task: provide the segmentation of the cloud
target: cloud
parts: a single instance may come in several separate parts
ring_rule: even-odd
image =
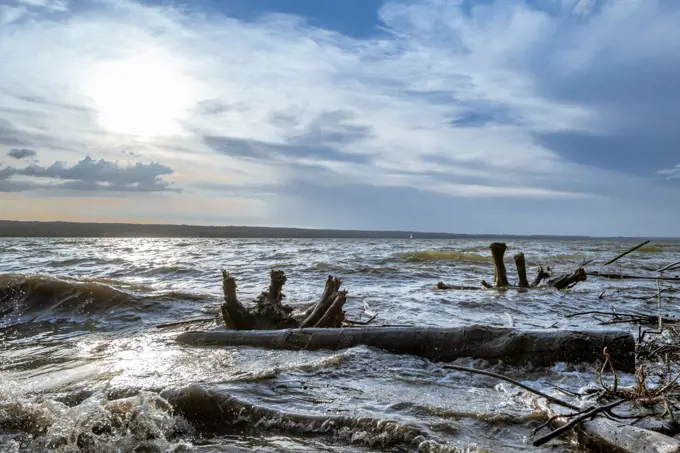
[[[19,149],[15,148],[10,150],[7,154],[8,156],[18,160],[34,157],[38,154],[34,151],[29,149],[23,148]]]
[[[353,34],[344,27],[322,28],[331,22],[273,11],[236,15],[194,6],[156,6],[148,2],[104,0],[77,7],[71,2],[33,0],[13,3],[14,13],[0,12],[0,56],[4,70],[0,75],[0,146],[39,149],[45,161],[82,161],[82,149],[95,150],[108,163],[138,155],[182,171],[172,177],[193,195],[209,197],[238,191],[244,197],[262,192],[296,198],[299,208],[313,216],[314,209],[303,193],[339,191],[365,215],[354,222],[379,225],[378,206],[397,192],[424,205],[428,199],[467,210],[471,228],[487,219],[470,199],[507,207],[507,217],[528,213],[556,217],[562,203],[583,204],[583,213],[619,229],[612,216],[604,217],[601,203],[619,201],[631,211],[665,207],[652,196],[661,182],[657,171],[677,164],[680,51],[680,4],[661,0],[457,1],[431,0],[390,0],[361,17],[378,16],[380,23]],[[81,189],[92,185],[117,187],[111,180],[60,179],[65,168],[35,167],[32,175],[12,174],[10,183],[25,190],[39,178]],[[145,179],[125,187],[164,188]],[[639,219],[639,229],[654,228]],[[643,35],[631,34],[629,30],[649,30]]]
[[[137,163],[126,166],[103,159],[95,160],[88,156],[71,166],[61,162],[56,162],[47,167],[36,165],[29,165],[23,168],[8,166],[0,169],[0,190],[5,192],[45,189],[57,189],[79,191],[137,192],[178,191],[170,187],[170,183],[163,180],[160,176],[172,174],[173,170],[164,165],[156,163]],[[17,181],[14,177],[20,177]]]
[[[668,179],[680,179],[680,164],[672,168],[661,170],[656,173],[663,176],[664,176]]]

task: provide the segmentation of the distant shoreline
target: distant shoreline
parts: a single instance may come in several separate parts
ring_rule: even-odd
[[[133,238],[150,237],[159,238],[225,238],[322,239],[409,239],[410,235],[415,239],[496,239],[500,238],[511,239],[551,239],[574,240],[603,239],[643,239],[635,237],[610,237],[543,235],[464,234],[432,232],[316,229],[277,227],[225,226],[214,226],[155,224],[97,223],[63,222],[9,221],[0,220],[0,237],[61,237],[74,238],[79,237],[100,238],[104,237]],[[679,238],[653,238],[659,240],[676,240]]]

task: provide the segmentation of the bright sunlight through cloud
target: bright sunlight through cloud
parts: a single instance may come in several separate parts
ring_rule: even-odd
[[[184,76],[172,62],[160,57],[143,55],[120,60],[112,60],[96,63],[87,73],[84,85],[85,94],[91,99],[97,112],[100,125],[110,132],[137,136],[143,140],[161,136],[179,135],[183,133],[182,121],[186,118],[196,99],[196,84],[188,77]]]

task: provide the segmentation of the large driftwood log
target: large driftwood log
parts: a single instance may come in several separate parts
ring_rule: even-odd
[[[236,280],[223,269],[222,273],[224,302],[221,306],[222,316],[227,330],[267,330],[306,327],[340,327],[345,319],[342,309],[346,300],[347,292],[338,290],[343,280],[329,276],[321,300],[301,316],[292,316],[293,308],[282,303],[284,296],[282,291],[287,279],[283,271],[279,270],[272,270],[270,274],[270,284],[267,290],[262,292],[256,301],[256,305],[248,309],[238,301],[236,293]]]
[[[440,361],[450,361],[463,357],[503,361],[512,364],[523,364],[529,362],[539,365],[551,365],[558,362],[594,362],[601,359],[601,352],[605,346],[618,370],[633,371],[635,363],[634,354],[635,344],[631,333],[619,331],[596,331],[588,332],[566,331],[523,331],[507,328],[495,328],[483,326],[452,328],[386,327],[368,327],[341,329],[321,329],[317,328],[269,331],[241,331],[187,332],[178,336],[177,342],[197,346],[250,346],[263,348],[300,350],[341,349],[362,345],[376,347],[393,353],[414,355]]]

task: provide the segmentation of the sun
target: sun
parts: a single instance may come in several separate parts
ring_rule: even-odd
[[[137,136],[141,138],[151,138],[161,136],[182,135],[184,130],[182,124],[196,100],[195,82],[183,74],[171,60],[153,55],[141,55],[124,59],[103,61],[93,65],[87,73],[83,86],[85,93],[91,100],[96,111],[100,125],[105,129],[113,133]]]

